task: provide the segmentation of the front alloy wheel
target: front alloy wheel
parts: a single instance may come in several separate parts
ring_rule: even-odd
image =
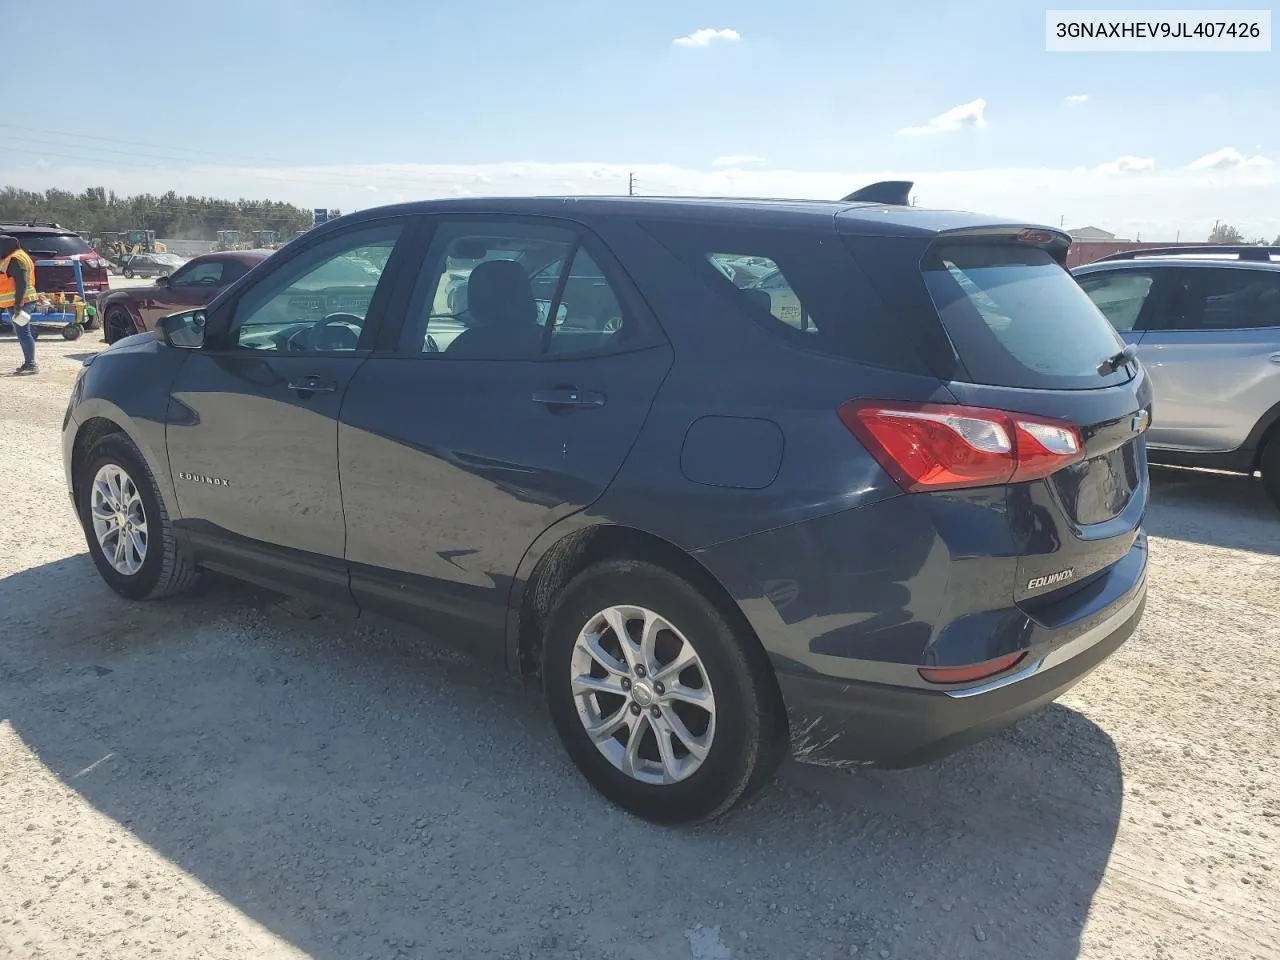
[[[140,571],[146,559],[148,534],[146,513],[139,489],[126,472],[117,464],[106,464],[100,468],[94,478],[90,494],[90,508],[93,530],[104,557],[115,571],[124,576],[134,576]]]
[[[695,648],[674,626],[653,611],[635,606],[611,606],[592,617],[578,634],[571,659],[570,682],[582,726],[602,755],[620,772],[645,784],[671,784],[685,779],[702,767],[715,738],[716,704],[709,678]]]

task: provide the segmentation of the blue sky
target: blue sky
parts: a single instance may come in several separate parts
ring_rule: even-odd
[[[1280,54],[1272,53],[1046,53],[1044,10],[1107,6],[1011,0],[880,4],[824,1],[624,4],[606,0],[456,4],[402,0],[221,0],[217,4],[130,1],[126,18],[95,4],[91,29],[63,46],[68,59],[91,65],[100,100],[86,112],[84,84],[32,85],[28,129],[0,128],[0,181],[28,187],[103,184],[125,190],[231,193],[350,208],[408,197],[493,192],[611,192],[635,168],[642,191],[822,194],[857,187],[859,175],[907,175],[917,179],[920,202],[936,206],[1002,203],[994,212],[1077,223],[1101,221],[1122,233],[1198,229],[1218,217],[1240,220],[1245,232],[1280,234]],[[31,36],[65,33],[66,4],[28,5]],[[923,136],[902,134],[958,107],[967,121]],[[672,42],[699,30],[727,31],[701,44]],[[1199,0],[1195,9],[1247,7],[1250,0],[1219,4]],[[1123,8],[1169,8],[1130,0]],[[104,82],[116,63],[119,86]],[[756,159],[714,165],[725,156]]]

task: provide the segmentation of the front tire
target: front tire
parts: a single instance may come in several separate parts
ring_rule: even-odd
[[[664,568],[645,561],[617,560],[596,564],[576,576],[563,591],[552,612],[543,645],[543,683],[552,719],[570,758],[591,784],[610,800],[637,816],[662,824],[694,823],[715,818],[769,779],[785,752],[786,735],[777,689],[762,650],[692,584]]]
[[[1280,432],[1273,430],[1271,435],[1265,443],[1259,457],[1259,466],[1261,471],[1263,486],[1267,496],[1276,509],[1280,509]]]
[[[102,578],[120,595],[132,600],[156,599],[186,590],[195,582],[196,571],[185,549],[177,540],[153,476],[141,453],[127,436],[118,433],[105,436],[94,444],[77,474],[77,506],[90,554]]]

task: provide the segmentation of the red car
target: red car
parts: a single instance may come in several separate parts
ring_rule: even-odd
[[[109,289],[107,262],[80,236],[74,231],[50,222],[0,222],[0,233],[13,236],[34,261],[79,259],[80,263],[86,298],[92,300],[93,296]],[[77,293],[74,268],[70,266],[39,266],[36,271],[37,291],[44,293]]]
[[[192,259],[167,277],[160,277],[151,285],[113,290],[98,297],[97,306],[104,328],[104,337],[109,344],[132,334],[153,330],[158,319],[167,315],[207,304],[221,291],[270,255],[270,251],[219,251]]]

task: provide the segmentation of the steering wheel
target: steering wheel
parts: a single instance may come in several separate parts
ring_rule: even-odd
[[[308,339],[311,350],[319,352],[354,350],[358,344],[359,334],[351,330],[351,326],[362,328],[365,319],[353,314],[340,312],[327,315],[315,323],[308,331]]]
[[[425,341],[425,348],[424,352],[431,353],[439,353],[440,351],[438,344],[431,334],[427,334]]]

